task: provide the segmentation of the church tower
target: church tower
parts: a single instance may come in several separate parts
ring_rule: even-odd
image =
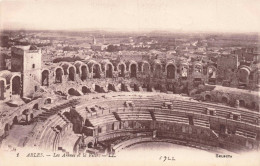
[[[96,40],[94,36],[93,37],[93,45],[96,45]]]

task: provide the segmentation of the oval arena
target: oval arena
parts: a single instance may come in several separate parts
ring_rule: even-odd
[[[139,142],[167,142],[207,150],[225,149],[235,152],[255,150],[259,151],[260,131],[260,125],[259,100],[257,91],[245,89],[237,89],[236,86],[243,86],[255,88],[259,85],[248,81],[248,77],[244,78],[242,83],[238,81],[228,87],[221,85],[215,77],[212,77],[212,71],[217,72],[216,65],[199,62],[192,62],[170,60],[168,61],[156,59],[150,62],[142,60],[138,61],[128,60],[106,60],[92,59],[84,61],[68,62],[62,62],[50,65],[41,66],[36,57],[28,63],[35,71],[25,70],[9,71],[5,70],[0,72],[1,84],[3,90],[1,105],[3,109],[1,116],[1,149],[9,151],[26,148],[31,148],[42,150],[69,153],[87,152],[96,154],[103,153],[116,153]],[[41,56],[40,52],[32,48],[16,48],[12,50],[16,56],[22,50],[29,55],[32,53]],[[241,66],[236,71],[245,70],[258,76],[258,71]]]

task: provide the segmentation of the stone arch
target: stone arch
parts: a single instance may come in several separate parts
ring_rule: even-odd
[[[150,84],[144,83],[142,86],[142,88],[144,91],[151,92],[152,90],[152,86]]]
[[[160,78],[162,74],[162,64],[160,62],[156,62],[155,64],[154,62],[154,70],[153,74],[154,72],[154,77],[156,78]]]
[[[162,88],[161,84],[157,84],[154,86],[155,90],[157,90],[161,91],[162,89]]]
[[[135,91],[140,91],[139,88],[138,84],[134,84],[133,89]]]
[[[242,67],[238,70],[238,78],[239,84],[246,84],[247,85],[249,81],[250,69],[248,67],[244,66]]]
[[[62,70],[63,68],[64,75],[68,75],[69,73],[69,69],[68,71],[69,67],[73,66],[69,63],[67,62],[62,62],[61,64]],[[74,65],[74,67],[75,67],[75,66]],[[76,70],[75,71],[76,73]]]
[[[116,86],[112,84],[108,84],[107,88],[108,86],[108,90],[115,91],[116,91],[115,87]]]
[[[101,92],[101,87],[99,85],[95,84],[95,91],[99,93]]]
[[[93,148],[94,144],[93,142],[89,142],[87,145],[88,148]]]
[[[68,69],[68,80],[71,81],[75,81],[76,73],[76,71],[75,66],[70,66]]]
[[[33,109],[38,110],[39,110],[39,104],[37,103],[33,105]]]
[[[87,93],[88,89],[86,86],[82,86],[82,91],[85,95]]]
[[[11,127],[12,126],[8,123],[6,123],[4,129],[5,133],[8,133],[10,131]]]
[[[12,94],[15,95],[20,95],[21,93],[21,80],[20,76],[16,75],[14,76],[13,76],[11,80],[12,88]]]
[[[4,100],[5,98],[4,94],[6,85],[6,80],[5,79],[0,77],[0,100]]]
[[[112,78],[113,76],[114,67],[113,67],[112,63],[107,63],[105,66],[106,78]]]
[[[24,115],[28,115],[30,111],[28,110],[30,109],[24,109],[22,113]]]
[[[63,73],[64,73],[62,68],[61,67],[57,67],[55,70],[55,83],[62,83],[62,79]]]
[[[168,80],[169,79],[175,79],[176,75],[176,69],[177,69],[175,65],[176,64],[170,63],[169,62],[166,66],[166,71]]]
[[[72,96],[80,96],[79,92],[75,89],[74,88],[70,88],[69,90],[68,88],[68,94]]]
[[[212,84],[216,84],[217,70],[215,66],[211,65],[207,67],[207,80],[208,78],[207,82]]]
[[[149,73],[150,71],[150,65],[147,61],[143,61],[142,63],[141,70],[143,73]]]
[[[246,105],[245,101],[241,99],[240,101],[239,99],[239,106],[241,107],[245,107]]]
[[[135,61],[131,61],[133,62],[130,62],[129,67],[130,74],[130,78],[136,78],[137,76],[138,65]]]
[[[144,83],[142,84],[142,88],[144,91],[148,91],[147,86],[148,88],[148,84]]]
[[[83,81],[87,79],[88,71],[88,67],[86,65],[82,65],[80,68],[81,73],[80,71],[81,75],[81,80]]]
[[[167,83],[166,86],[166,90],[169,91],[174,92],[174,90],[175,88],[173,83]]]
[[[222,103],[227,104],[229,103],[229,100],[227,96],[223,96],[221,99],[221,101]]]
[[[57,129],[61,132],[62,131],[62,127],[59,125],[57,125],[56,128]]]
[[[189,71],[189,65],[185,63],[183,63],[182,65],[181,63],[180,70],[180,75],[182,79],[187,79]]]
[[[91,92],[89,88],[86,86],[82,86],[82,90],[83,94],[90,93]]]
[[[196,73],[201,73],[202,75],[203,71],[203,65],[199,62],[195,62],[193,66],[193,72]]]
[[[49,86],[49,70],[43,70],[42,73],[42,86]]]
[[[94,63],[96,64],[93,64],[92,68],[93,78],[101,78],[101,68],[99,64],[98,63]]]
[[[120,90],[121,91],[126,91],[126,89],[125,84],[121,83],[120,82],[117,86]]]
[[[47,98],[44,103],[45,104],[51,104],[52,102],[51,98]]]
[[[125,77],[126,64],[124,62],[120,62],[117,66],[118,73],[118,77]]]
[[[81,73],[81,69],[80,69],[83,64],[84,66],[84,63],[80,61],[76,61],[75,60],[74,65],[76,69],[76,74],[80,74]]]
[[[19,122],[19,121],[17,116],[16,115],[13,119],[13,124],[18,124]]]
[[[206,102],[207,101],[211,101],[212,99],[210,94],[206,94],[205,97]]]

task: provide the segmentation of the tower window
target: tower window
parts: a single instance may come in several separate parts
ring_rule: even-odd
[[[32,68],[35,68],[35,64],[32,64]]]

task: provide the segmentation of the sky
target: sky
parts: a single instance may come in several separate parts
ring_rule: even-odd
[[[1,0],[0,5],[0,29],[17,29],[62,30],[86,30],[91,29],[129,31],[143,31],[147,30],[180,31],[184,32],[189,31],[203,31],[226,32],[259,32],[260,28],[260,0]]]

